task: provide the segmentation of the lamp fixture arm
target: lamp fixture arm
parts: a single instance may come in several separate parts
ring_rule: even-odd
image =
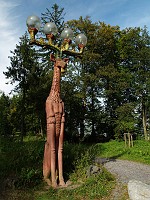
[[[55,51],[53,52],[58,52],[62,55],[66,55],[70,56],[81,57],[83,53],[83,49],[85,48],[81,48],[79,52],[77,52],[73,50],[66,50],[65,48],[59,47],[58,46],[51,43],[45,42],[43,38],[38,39],[40,40],[32,39],[31,38],[29,44],[32,45],[36,45],[42,47],[44,49],[49,49]]]

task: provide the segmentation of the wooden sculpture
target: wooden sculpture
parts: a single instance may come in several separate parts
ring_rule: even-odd
[[[43,173],[44,179],[47,183],[48,185],[52,185],[52,187],[56,188],[58,184],[61,186],[65,186],[65,184],[63,176],[63,147],[64,129],[65,115],[64,108],[64,104],[61,99],[60,94],[60,85],[61,69],[63,69],[67,66],[68,58],[60,59],[61,58],[56,58],[51,54],[50,58],[54,63],[54,69],[53,80],[51,90],[49,95],[46,101],[46,107],[47,129],[47,140],[45,144],[44,156],[43,167]],[[51,181],[50,178],[50,174],[51,176]],[[58,176],[58,181],[57,178],[57,174]]]
[[[27,23],[28,30],[30,34],[30,40],[29,44],[39,46],[47,50],[51,50],[57,57],[56,59],[51,53],[50,59],[54,62],[54,69],[53,80],[51,90],[49,95],[46,101],[46,106],[47,128],[47,140],[45,144],[44,156],[43,165],[43,173],[44,179],[48,185],[50,185],[55,188],[59,185],[61,186],[65,186],[63,175],[63,149],[64,127],[65,117],[64,108],[64,104],[60,97],[60,84],[61,70],[65,68],[68,62],[68,58],[61,58],[65,55],[76,57],[81,57],[85,46],[87,42],[87,37],[82,33],[78,34],[75,39],[75,43],[71,46],[73,37],[74,39],[73,32],[70,28],[65,27],[61,34],[57,44],[55,36],[56,36],[58,30],[56,26],[53,22],[49,22],[44,25],[43,31],[47,37],[45,38],[35,39],[35,36],[40,28],[41,24],[39,17],[32,15],[27,18],[26,24]],[[77,47],[74,46],[76,43]]]

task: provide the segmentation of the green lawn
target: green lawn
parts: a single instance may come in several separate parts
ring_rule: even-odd
[[[91,200],[101,199],[106,197],[110,194],[112,189],[115,185],[115,180],[113,176],[108,172],[102,168],[102,173],[96,177],[92,176],[88,178],[86,172],[87,172],[87,168],[92,162],[95,157],[100,157],[120,159],[125,159],[143,163],[150,164],[150,142],[148,142],[141,140],[134,141],[134,146],[131,148],[125,148],[124,142],[111,141],[107,143],[98,143],[94,145],[84,144],[74,144],[64,143],[64,176],[66,181],[71,179],[72,183],[72,186],[64,189],[53,190],[52,188],[46,189],[42,181],[42,165],[44,146],[44,140],[35,139],[28,138],[21,144],[17,142],[1,140],[0,153],[0,169],[1,185],[7,179],[15,179],[14,183],[15,189],[12,190],[8,188],[7,192],[2,194],[6,195],[6,199],[11,199],[13,195],[15,199],[38,200],[66,200],[64,199],[73,200],[78,200],[82,199]]]
[[[124,142],[111,141],[107,143],[99,143],[94,146],[94,150],[96,151],[97,155],[97,156],[109,158],[124,159],[125,159],[129,160],[143,163],[148,164],[150,165],[150,141],[141,140],[137,140],[135,141],[134,142],[134,146],[130,148],[128,147],[125,148],[125,146]]]

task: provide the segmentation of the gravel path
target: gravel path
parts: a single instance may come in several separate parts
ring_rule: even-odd
[[[107,160],[104,159],[100,161],[108,171],[115,175],[117,181],[116,186],[113,190],[110,196],[109,198],[108,196],[108,200],[120,200],[124,199],[129,200],[127,185],[129,181],[134,179],[135,180],[142,181],[143,183],[150,184],[150,165],[147,165],[140,163],[124,160]]]
[[[147,184],[150,184],[150,166],[148,165],[143,164],[130,161],[124,160],[110,160],[105,163],[104,162],[104,167],[113,174],[116,175],[117,179],[123,183],[126,184],[130,181],[128,180],[138,180],[143,182]]]

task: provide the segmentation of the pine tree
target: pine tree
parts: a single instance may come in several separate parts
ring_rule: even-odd
[[[29,42],[28,40],[27,33],[20,38],[20,40],[19,45],[16,45],[16,49],[13,50],[15,51],[11,51],[12,56],[9,57],[11,62],[10,61],[11,66],[7,67],[7,71],[5,72],[4,73],[6,77],[7,78],[11,80],[11,84],[16,83],[14,91],[19,93],[20,94],[22,98],[21,103],[21,117],[20,115],[21,121],[21,140],[23,140],[23,136],[25,136],[26,132],[25,123],[26,103],[26,97],[32,80],[33,82],[34,80],[33,78],[31,81],[31,73],[32,75],[35,67],[36,69],[38,65],[39,66],[38,62],[38,58],[37,54],[34,49],[31,48],[28,43]]]

